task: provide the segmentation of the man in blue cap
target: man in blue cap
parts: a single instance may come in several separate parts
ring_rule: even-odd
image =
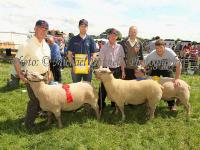
[[[42,75],[45,79],[47,83],[50,78],[49,59],[50,61],[50,49],[48,45],[45,41],[45,37],[46,37],[49,26],[47,22],[43,20],[38,20],[35,25],[35,35],[24,44],[20,46],[20,47],[16,55],[15,62],[15,68],[18,75],[21,80],[25,82],[30,100],[29,101],[27,107],[27,111],[25,119],[25,127],[29,129],[33,128],[34,127],[34,123],[39,111],[41,110],[40,107],[38,99],[35,95],[32,89],[26,79],[23,72],[22,71],[19,63],[23,64],[23,68],[29,72],[37,72]]]
[[[91,82],[92,77],[91,64],[92,60],[94,60],[96,51],[96,45],[94,41],[91,37],[87,35],[88,25],[88,21],[84,19],[81,19],[79,22],[79,29],[80,33],[72,38],[69,43],[68,48],[68,59],[72,66],[72,70],[71,73],[73,82],[79,82],[82,80]],[[78,69],[81,70],[81,68],[84,68],[83,72],[79,72],[77,71]]]

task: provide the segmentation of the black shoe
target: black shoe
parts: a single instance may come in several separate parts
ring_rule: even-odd
[[[112,108],[115,107],[115,103],[113,102],[111,102],[111,106]]]
[[[36,127],[35,124],[27,124],[24,122],[23,121],[22,126],[23,126],[27,129],[30,130],[35,128]]]
[[[106,104],[104,102],[101,107],[100,103],[99,106],[99,110],[101,110],[105,108]]]

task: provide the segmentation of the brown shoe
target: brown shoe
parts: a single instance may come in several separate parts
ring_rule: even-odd
[[[168,106],[169,110],[173,112],[176,112],[177,111],[176,106],[177,105],[172,105],[174,106]]]

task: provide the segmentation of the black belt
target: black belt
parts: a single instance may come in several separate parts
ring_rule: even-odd
[[[108,68],[112,71],[121,69],[121,67],[118,67],[114,68]]]

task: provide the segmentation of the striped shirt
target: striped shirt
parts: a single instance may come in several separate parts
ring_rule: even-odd
[[[124,51],[121,45],[116,43],[112,46],[110,45],[109,40],[103,47],[100,51],[100,55],[99,53],[100,59],[100,66],[112,68],[116,68],[121,66],[122,63],[123,65],[124,58],[125,56]]]

